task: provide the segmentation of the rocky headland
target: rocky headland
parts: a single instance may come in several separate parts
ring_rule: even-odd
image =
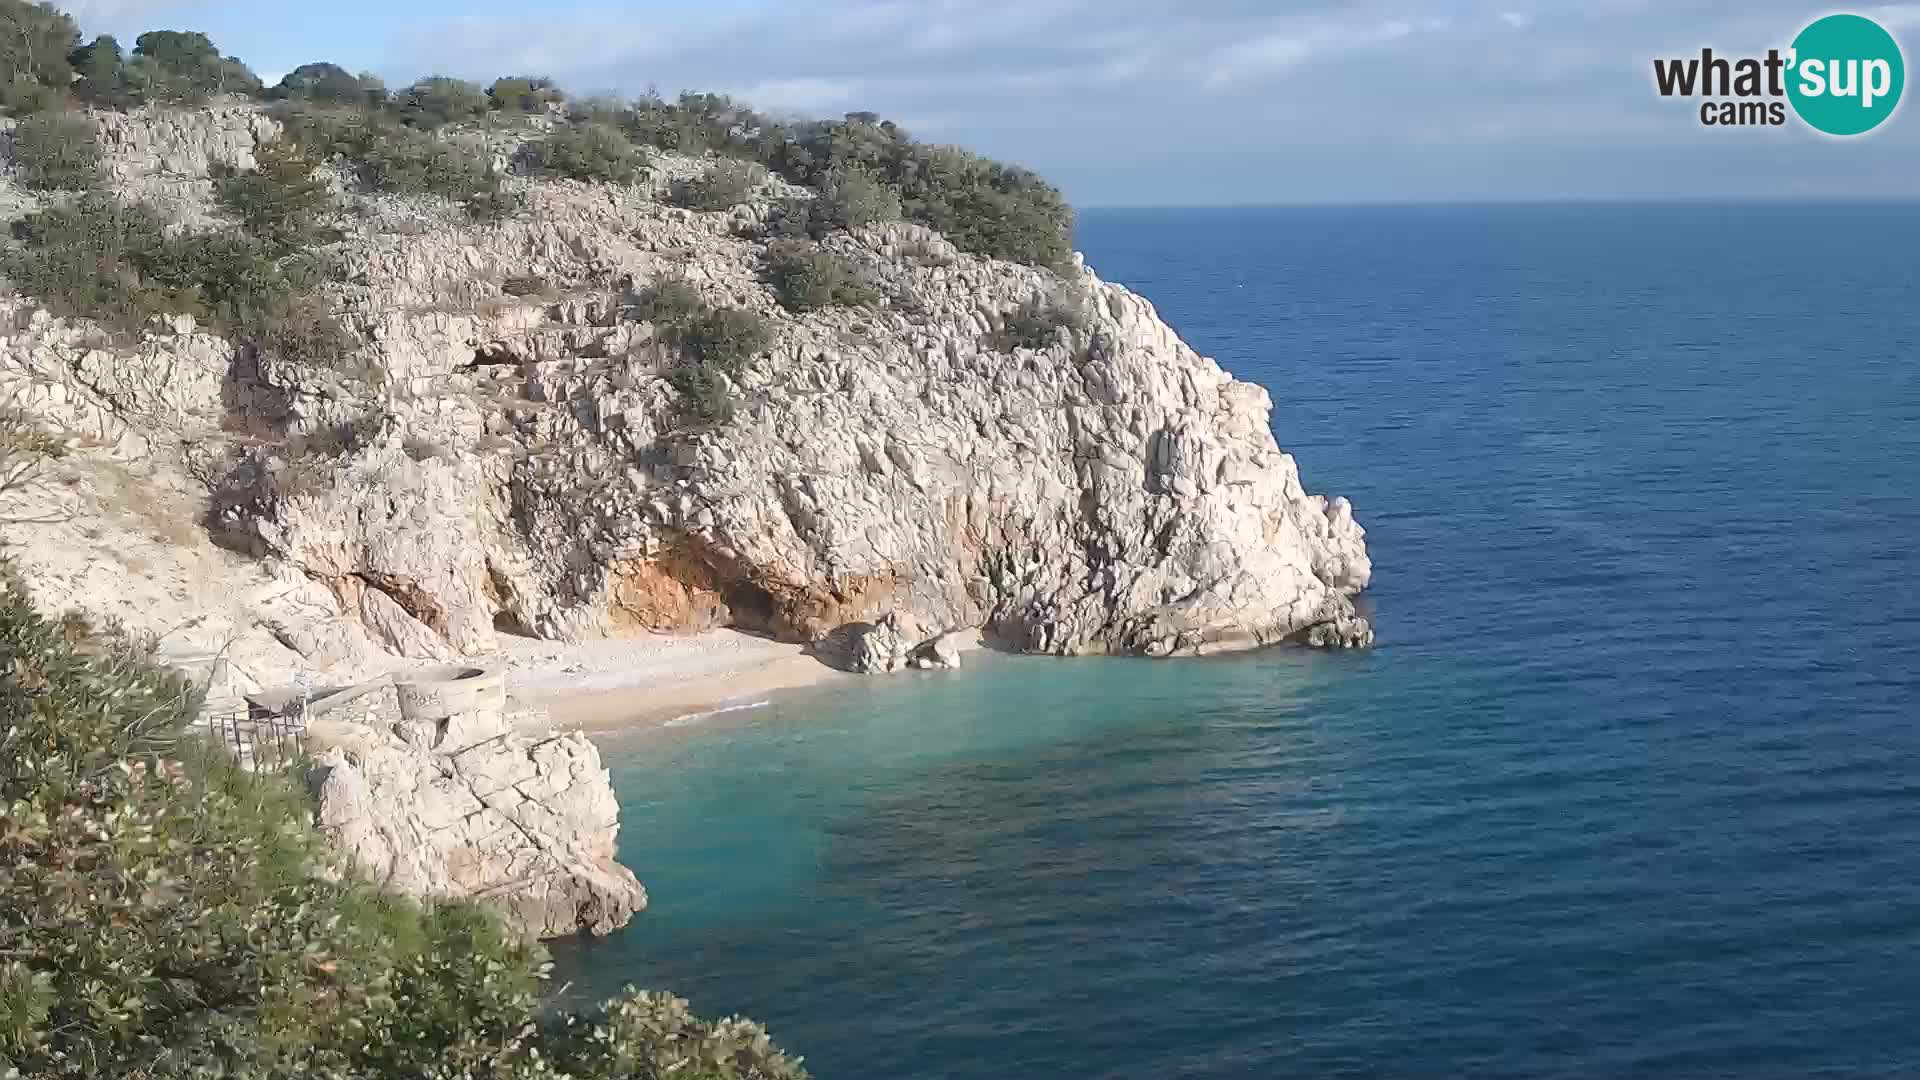
[[[741,628],[858,673],[953,665],[967,636],[1030,653],[1188,655],[1271,644],[1366,645],[1373,632],[1351,603],[1371,575],[1362,531],[1345,499],[1310,494],[1268,427],[1269,395],[1190,349],[1141,296],[1101,279],[1076,256],[1046,269],[968,252],[925,225],[890,219],[800,233],[793,222],[818,191],[755,173],[731,201],[686,196],[729,166],[708,156],[658,151],[617,181],[580,182],[537,166],[564,120],[556,111],[450,127],[433,136],[482,156],[505,212],[478,217],[454,198],[370,188],[347,154],[320,151],[297,171],[322,181],[331,201],[306,297],[345,338],[337,356],[317,364],[291,334],[246,335],[228,308],[156,314],[130,333],[13,276],[0,283],[0,395],[12,429],[46,434],[59,444],[4,492],[6,552],[47,610],[79,609],[149,639],[162,659],[206,676],[214,699],[235,700],[289,686],[343,686],[454,661],[489,669],[530,639],[564,643]],[[396,712],[334,735],[315,769],[322,821],[359,865],[411,892],[492,898],[538,935],[617,926],[645,896],[612,859],[613,799],[597,755],[583,739],[490,728],[461,746],[410,735]],[[29,187],[6,120],[0,207],[20,252],[48,235],[47,211],[102,197],[150,208],[172,236],[235,229],[229,180],[281,167],[285,117],[253,102],[219,99],[203,107],[84,112],[101,152],[92,194]],[[799,303],[770,266],[796,249],[858,282],[857,302]],[[717,336],[747,341],[720,363],[688,365]]]

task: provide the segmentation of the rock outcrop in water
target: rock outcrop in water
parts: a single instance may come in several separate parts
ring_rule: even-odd
[[[339,852],[375,882],[406,895],[481,900],[503,911],[510,926],[532,937],[549,938],[584,932],[604,934],[621,926],[648,903],[646,893],[631,871],[615,862],[618,803],[595,746],[578,732],[533,737],[520,732],[504,707],[498,674],[473,671],[474,679],[403,683],[394,709],[377,710],[350,723],[319,722],[309,742],[314,757],[306,778],[317,806],[317,822]]]

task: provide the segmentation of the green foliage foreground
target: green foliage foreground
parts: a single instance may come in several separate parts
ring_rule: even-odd
[[[246,774],[185,731],[196,706],[188,687],[72,620],[54,622],[35,613],[8,572],[0,588],[0,1012],[0,1077],[278,1080],[372,1078],[544,1080],[793,1080],[806,1074],[748,1020],[700,1021],[671,995],[629,992],[588,1016],[543,1016],[537,997],[544,971],[539,948],[510,938],[490,912],[458,903],[428,907],[383,893],[354,875],[331,872],[305,798],[289,776]]]

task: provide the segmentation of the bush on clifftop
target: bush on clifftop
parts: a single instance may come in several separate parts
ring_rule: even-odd
[[[485,93],[472,82],[441,76],[432,76],[418,81],[396,95],[393,104],[396,113],[401,121],[409,126],[428,129],[484,117],[490,105]]]
[[[264,88],[257,76],[236,58],[222,56],[207,35],[198,32],[152,31],[140,35],[126,69],[126,80],[133,100],[199,104],[218,94],[259,95]]]
[[[508,936],[492,913],[464,904],[423,905],[381,892],[354,874],[334,873],[305,795],[289,775],[246,773],[188,731],[196,703],[190,688],[118,642],[97,637],[77,620],[51,620],[34,613],[10,570],[0,567],[0,935],[0,1075],[42,1080],[113,1078],[251,1080],[487,1077],[491,1080],[798,1080],[806,1074],[748,1020],[701,1021],[670,995],[629,992],[586,1016],[554,1016],[541,1010],[542,951]]]
[[[491,158],[472,144],[403,126],[382,113],[360,108],[323,106],[290,102],[274,108],[273,117],[283,125],[283,136],[316,158],[343,157],[353,164],[362,183],[373,190],[405,195],[433,195],[462,203],[474,216],[491,217],[507,207]]]
[[[548,105],[563,102],[564,96],[551,79],[533,76],[518,76],[498,79],[487,89],[486,94],[492,107],[504,112],[533,113],[544,111]]]
[[[617,127],[632,144],[722,159],[708,175],[683,186],[682,205],[722,211],[746,199],[767,170],[821,193],[817,204],[791,222],[809,235],[902,218],[937,229],[962,251],[1065,272],[1070,267],[1072,213],[1060,191],[1030,171],[947,146],[924,143],[871,112],[852,112],[839,121],[778,121],[722,94],[684,93],[672,102],[651,93],[630,103],[602,98],[574,103],[569,121]],[[382,190],[449,195],[466,203],[480,217],[495,217],[512,207],[497,183],[475,183],[490,170],[467,153],[405,137],[485,118],[490,110],[508,114],[538,113],[565,98],[551,80],[528,76],[498,78],[487,88],[445,76],[426,77],[390,96],[375,78],[350,75],[336,64],[312,63],[294,70],[270,94],[288,103],[351,107],[374,134],[351,154]],[[0,0],[0,74],[0,108],[19,114],[57,108],[73,98],[98,106],[124,108],[150,101],[195,103],[217,93],[264,94],[258,80],[235,58],[223,57],[204,34],[161,30],[141,35],[131,56],[122,58],[118,43],[105,35],[83,48],[74,21],[48,6]],[[603,129],[574,135],[562,127],[552,150],[569,139],[590,140],[596,154],[614,146]],[[553,163],[548,171],[594,179],[608,178],[590,155],[579,174]],[[625,174],[618,155],[603,160],[615,176]]]
[[[748,162],[724,159],[711,164],[702,175],[684,182],[677,193],[680,206],[706,211],[724,211],[750,200],[765,178],[765,170]]]
[[[290,72],[270,91],[269,96],[277,99],[362,107],[382,105],[385,101],[385,87],[377,77],[370,75],[354,75],[333,63],[317,62],[302,65]]]
[[[813,123],[794,129],[766,147],[766,164],[793,182],[824,189],[837,177],[860,172],[886,185],[899,196],[904,218],[935,228],[964,251],[1061,271],[1070,264],[1072,213],[1059,191],[1030,171],[980,157],[962,149],[916,142],[902,129],[869,113],[852,113],[842,121]]]

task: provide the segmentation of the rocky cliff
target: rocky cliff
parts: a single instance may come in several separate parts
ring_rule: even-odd
[[[681,209],[668,195],[708,164],[658,153],[632,185],[511,176],[544,117],[448,136],[484,146],[523,211],[482,224],[445,199],[367,193],[342,163],[321,168],[339,200],[322,297],[354,342],[350,362],[322,368],[229,340],[186,315],[152,320],[142,333],[113,335],[0,283],[0,405],[63,438],[70,453],[0,492],[7,547],[44,606],[81,608],[153,637],[165,659],[218,671],[233,694],[304,678],[341,684],[421,662],[493,653],[503,632],[560,639],[682,632],[729,624],[809,644],[861,671],[946,662],[957,630],[1032,653],[1194,654],[1293,639],[1321,645],[1366,645],[1373,635],[1350,601],[1371,575],[1362,532],[1346,500],[1310,494],[1269,428],[1269,394],[1192,351],[1138,296],[1075,261],[1063,274],[971,255],[921,225],[895,223],[829,233],[818,243],[871,287],[869,303],[791,313],[778,303],[763,269],[783,208],[810,194],[772,179],[725,211]],[[214,193],[221,169],[248,169],[279,125],[255,104],[221,103],[204,109],[96,114],[107,190],[154,207],[178,231],[232,226]],[[725,415],[691,409],[680,344],[651,318],[645,299],[665,281],[711,306],[757,313],[772,330],[763,349],[710,381]],[[359,759],[334,763],[338,805],[399,758],[365,746]],[[29,191],[0,173],[0,217],[10,221],[73,197]],[[402,854],[410,840],[361,837]]]
[[[275,463],[270,446],[222,477],[216,527],[327,588],[384,650],[414,656],[487,651],[500,624],[555,637],[689,629],[729,622],[804,641],[893,613],[912,637],[975,626],[1028,651],[1183,653],[1262,644],[1293,635],[1354,644],[1368,635],[1347,601],[1370,575],[1362,534],[1346,501],[1310,495],[1267,427],[1268,395],[1188,349],[1143,299],[1081,267],[1061,281],[1045,271],[969,256],[913,224],[873,228],[827,241],[880,286],[882,306],[788,315],[760,279],[762,202],[706,214],[666,205],[665,186],[700,166],[666,158],[640,187],[523,182],[530,213],[499,226],[477,227],[432,201],[363,196],[346,243],[341,306],[367,339],[368,363],[387,372],[384,393],[356,401],[263,364],[220,372],[221,404],[296,429],[357,419],[371,430],[332,465],[330,480],[292,493],[257,482]],[[637,291],[666,276],[691,282],[710,302],[760,310],[779,328],[775,345],[734,378],[739,405],[725,426],[687,425],[679,395],[662,377],[674,358],[630,308]],[[185,218],[198,212],[191,185],[206,162],[239,158],[272,122],[240,107],[200,114],[201,138],[176,117],[144,128],[118,117],[116,173],[134,194],[164,189]],[[1083,328],[1042,347],[1006,347],[995,332],[1023,303],[1073,305]],[[514,298],[501,284],[533,277],[554,291],[549,299]],[[203,355],[210,344],[176,332],[172,351]]]
[[[499,225],[477,225],[433,198],[351,195],[336,303],[385,385],[368,391],[236,350],[180,320],[133,346],[112,346],[18,298],[5,300],[5,391],[62,424],[133,441],[147,464],[199,461],[221,543],[259,560],[318,617],[298,626],[273,611],[244,612],[294,653],[291,666],[377,668],[383,655],[425,659],[490,651],[498,626],[554,638],[688,630],[729,623],[805,641],[889,617],[915,641],[974,626],[1014,649],[1052,653],[1195,653],[1300,638],[1318,643],[1365,644],[1371,634],[1348,600],[1370,577],[1363,535],[1346,500],[1311,495],[1268,428],[1269,395],[1190,350],[1142,298],[1080,266],[1067,276],[967,255],[915,224],[879,226],[826,240],[880,287],[878,307],[788,314],[760,278],[768,200],[708,214],[669,206],[664,192],[701,163],[663,156],[634,187],[512,179],[529,211]],[[154,110],[102,120],[113,185],[191,224],[217,218],[208,171],[219,163],[242,166],[275,125],[255,107],[236,104],[187,114]],[[761,311],[778,328],[774,345],[731,380],[738,405],[725,425],[691,425],[667,373],[672,353],[632,309],[637,292],[665,277],[690,282],[709,301]],[[359,436],[299,485],[268,482],[287,467],[287,435],[356,423]],[[997,331],[1022,304],[1072,305],[1082,328],[1039,347],[1008,347]],[[510,296],[503,283],[539,280],[544,297]],[[25,209],[45,200],[14,189],[0,204]],[[514,154],[511,133],[493,135],[503,162]]]

